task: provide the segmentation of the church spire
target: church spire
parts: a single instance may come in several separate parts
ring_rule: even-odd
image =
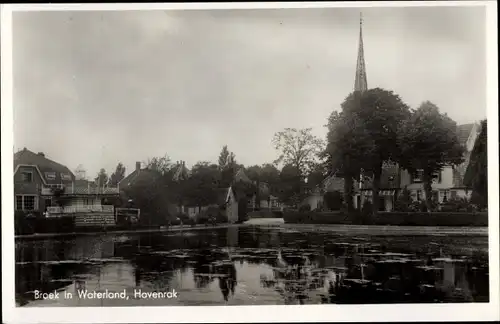
[[[364,52],[362,32],[362,25],[363,21],[362,17],[362,13],[360,13],[360,23],[359,44],[357,62],[355,80],[354,91],[366,91],[368,87],[367,86],[366,68],[365,67]]]

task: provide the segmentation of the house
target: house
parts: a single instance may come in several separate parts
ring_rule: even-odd
[[[206,211],[211,207],[215,207],[220,208],[218,207],[223,206],[226,204],[228,189],[230,188],[220,188],[216,190],[217,199],[215,203],[206,205],[204,206],[195,206],[189,205],[181,206],[178,211],[178,213],[183,213],[187,214],[190,218],[194,218],[199,214]]]
[[[25,148],[14,154],[14,176],[15,210],[44,214],[48,216],[62,216],[70,214],[95,212],[108,213],[114,214],[113,205],[102,204],[108,198],[118,196],[118,188],[112,188],[98,185],[92,182],[84,180],[76,180],[74,174],[65,166],[49,159],[41,152],[35,153]]]
[[[457,166],[445,166],[436,176],[432,184],[432,188],[436,198],[439,203],[443,203],[450,199],[459,198],[470,198],[471,192],[470,188],[466,188],[463,182],[465,172],[470,161],[470,157],[481,128],[479,123],[472,123],[468,124],[460,125],[456,128],[460,144],[464,146],[465,150],[463,163]],[[401,188],[406,187],[410,192],[414,200],[418,201],[425,199],[425,194],[423,189],[422,174],[422,170],[418,170],[413,174],[409,174],[407,170],[402,170],[401,175]]]
[[[438,203],[442,203],[454,198],[470,198],[471,191],[463,185],[463,180],[475,142],[480,132],[480,125],[476,123],[457,126],[457,133],[460,144],[465,147],[464,162],[458,166],[445,166],[441,171],[437,173],[431,185],[436,199]],[[410,193],[414,201],[423,201],[425,198],[422,175],[423,170],[418,170],[411,175],[407,170],[401,168],[395,163],[388,163],[383,165],[379,195],[380,203],[380,210],[389,211],[393,210],[396,197],[406,188]],[[356,200],[361,202],[361,207],[365,200],[371,200],[372,192],[371,178],[367,177],[362,184],[360,192],[360,196]]]
[[[401,174],[399,164],[389,162],[383,164],[379,189],[379,211],[392,211],[394,208],[396,200],[401,190]],[[362,208],[363,204],[367,201],[373,202],[372,177],[366,176],[360,184],[359,187],[359,192],[355,194],[355,199],[354,199],[356,208]]]
[[[281,209],[282,205],[277,196],[272,196],[270,186],[267,182],[259,182],[259,193],[258,197],[260,201],[257,203],[257,196],[255,193],[249,200],[249,208],[252,210],[261,209],[259,210],[266,209]],[[253,183],[256,185],[256,182]]]
[[[226,197],[225,204],[226,215],[229,223],[235,223],[240,219],[239,214],[239,200],[246,197],[245,193],[243,191],[236,189],[233,185],[227,189],[227,193]]]

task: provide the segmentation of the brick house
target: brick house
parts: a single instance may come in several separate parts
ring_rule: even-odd
[[[118,189],[101,186],[86,180],[76,180],[74,174],[65,166],[49,159],[41,152],[37,154],[25,148],[14,154],[14,189],[15,197],[14,208],[21,211],[38,213],[52,216],[57,215],[105,211],[113,212],[113,206],[103,205],[103,200],[108,197],[118,196]]]

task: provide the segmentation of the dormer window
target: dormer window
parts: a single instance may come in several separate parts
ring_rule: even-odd
[[[54,172],[45,172],[45,176],[47,180],[52,181],[56,179],[56,173]]]
[[[71,180],[71,175],[70,175],[67,173],[61,173],[61,179],[64,181],[71,181],[72,179]]]

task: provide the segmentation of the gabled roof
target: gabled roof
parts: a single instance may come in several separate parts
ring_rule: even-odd
[[[466,145],[468,139],[475,125],[474,123],[471,123],[469,124],[458,125],[457,128],[457,133],[460,145]]]
[[[248,177],[244,171],[242,167],[241,170],[240,168],[236,173],[234,179],[236,182],[241,181],[247,183],[252,183],[252,182]]]
[[[119,185],[121,188],[129,186],[138,181],[140,181],[150,179],[158,175],[156,171],[145,168],[139,170],[135,170],[119,182]]]
[[[57,184],[71,182],[75,180],[74,174],[65,166],[49,159],[42,153],[35,153],[25,148],[23,150],[19,151],[14,154],[14,164],[15,172],[17,172],[18,168],[22,166],[33,166],[37,167],[41,174],[40,175],[45,183],[50,184]],[[46,175],[46,172],[55,172],[55,178],[49,180]],[[72,179],[66,180],[62,180],[61,174],[67,174]]]

